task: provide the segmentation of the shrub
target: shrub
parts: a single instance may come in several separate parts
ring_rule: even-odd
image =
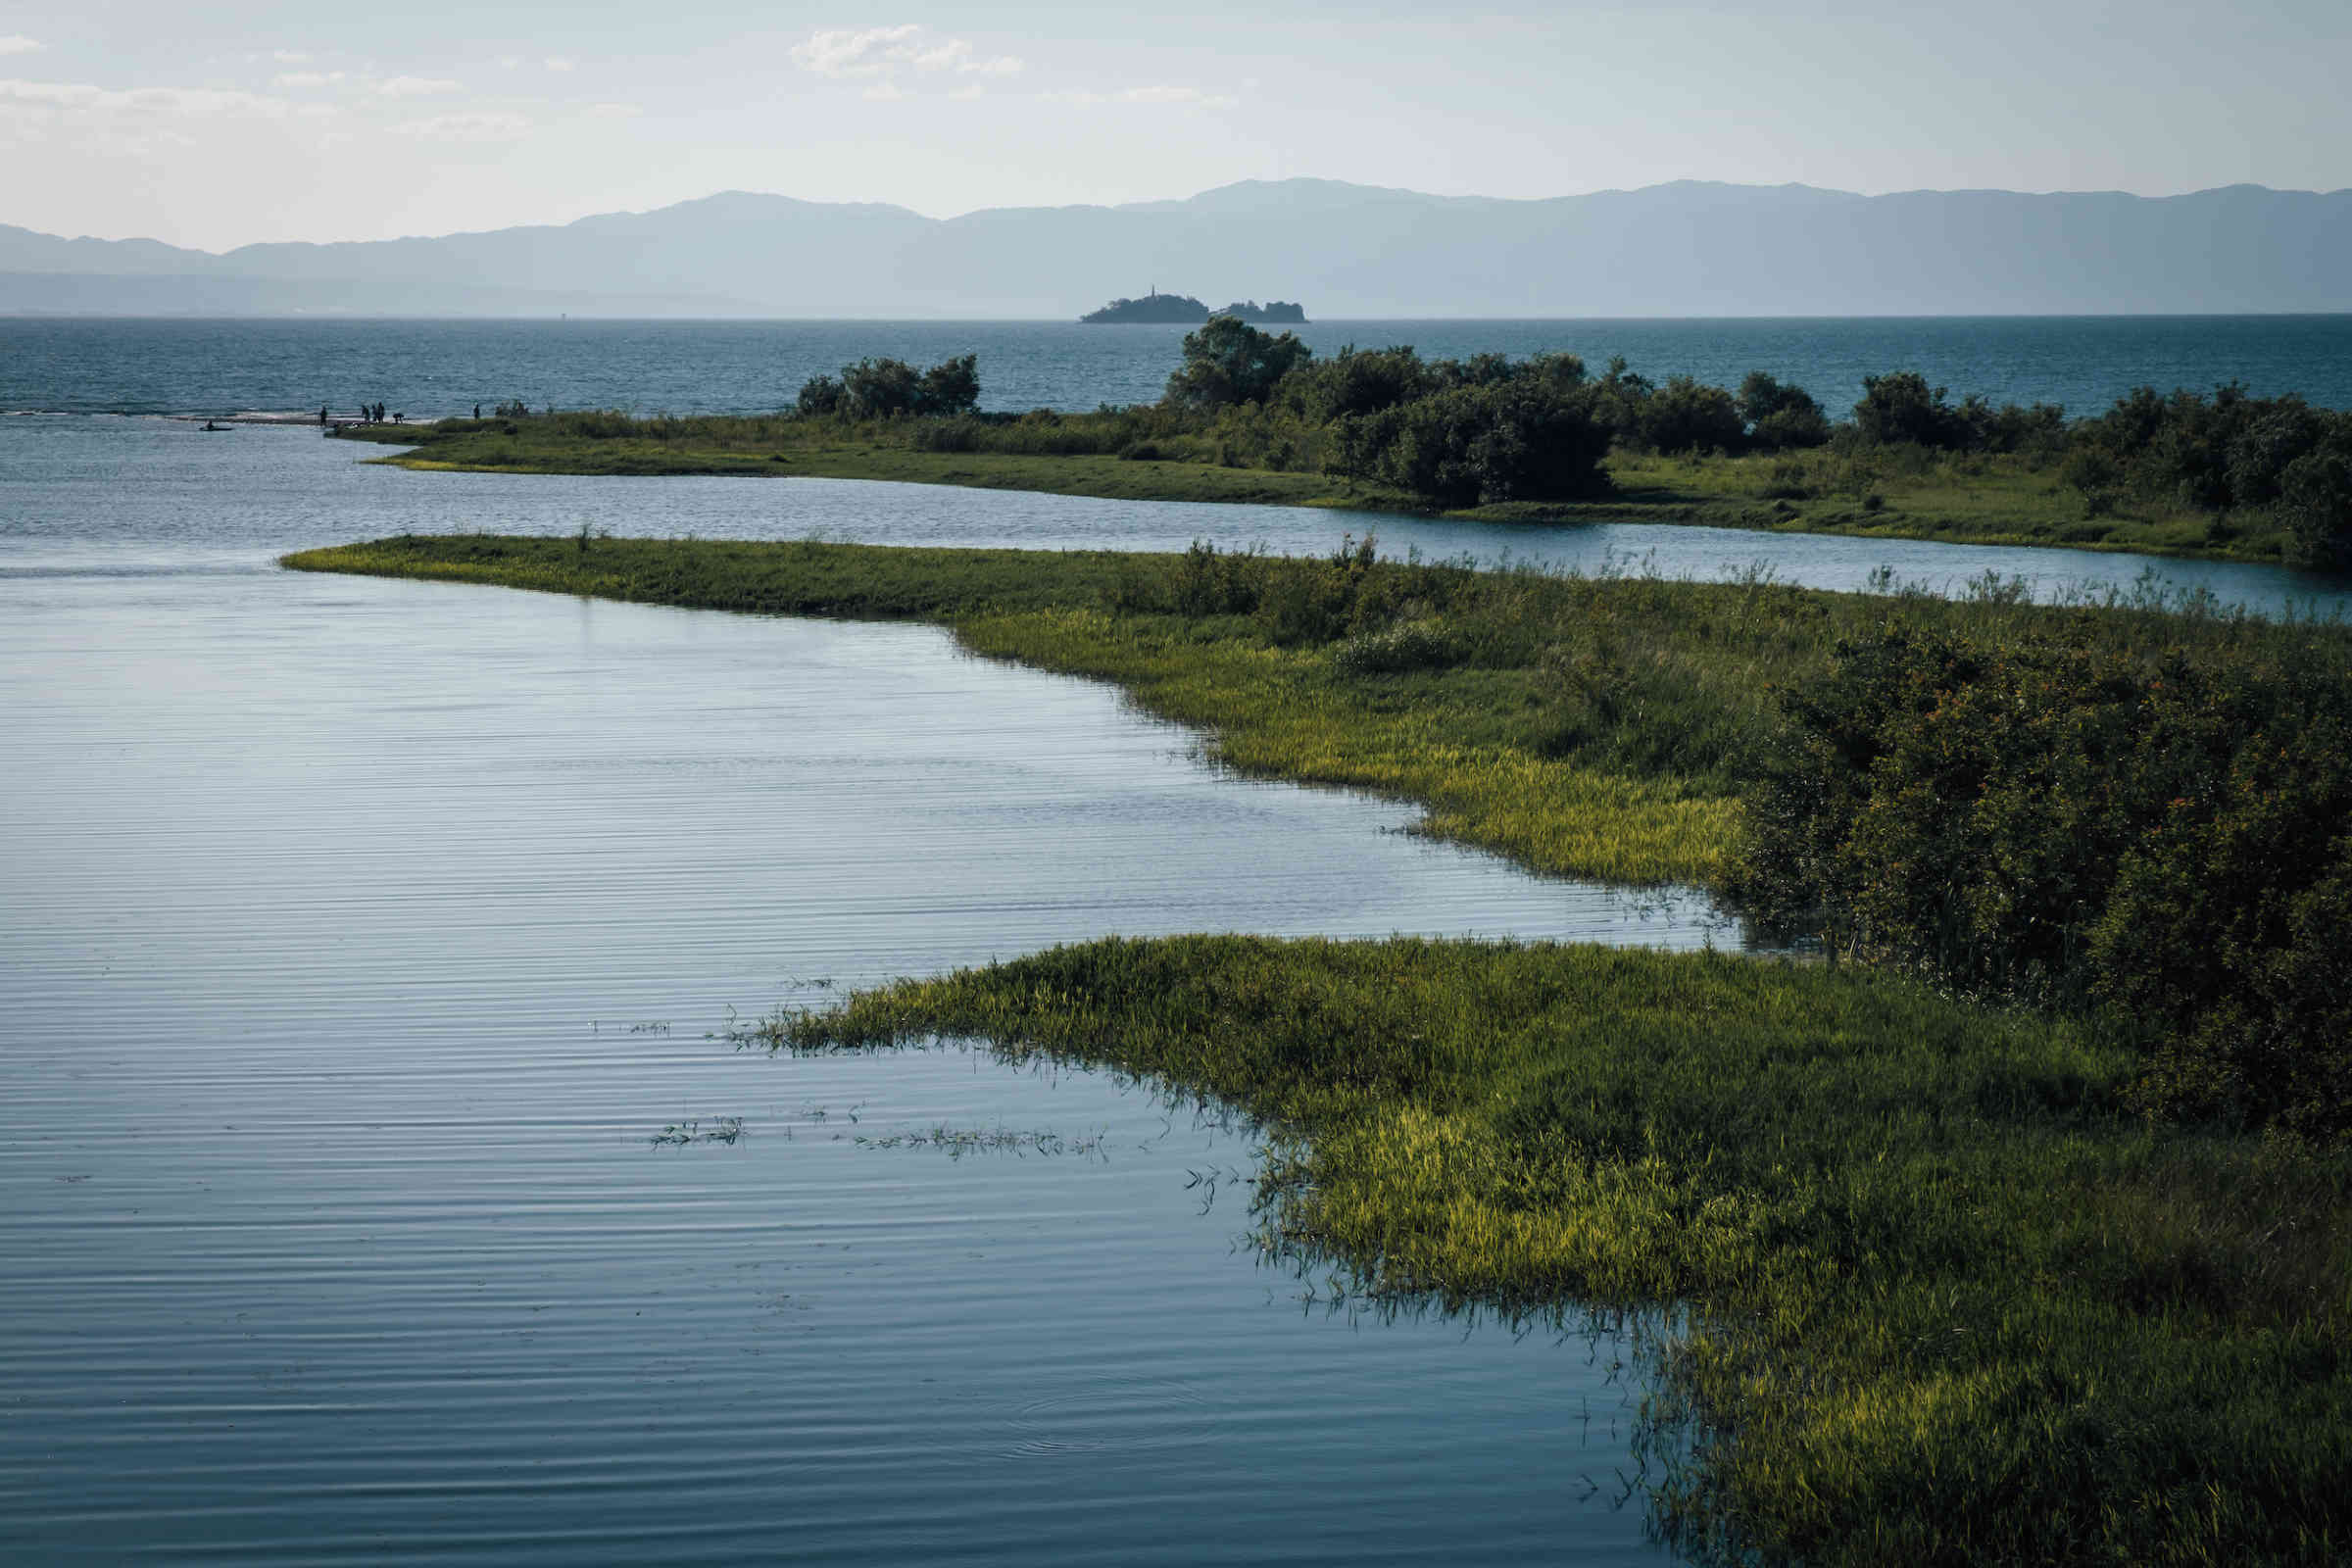
[[[1451,389],[1375,415],[1346,417],[1337,423],[1337,471],[1373,479],[1443,506],[1463,506],[1513,500],[1562,498],[1592,494],[1606,488],[1600,466],[1610,437],[1578,398],[1561,396],[1538,385],[1502,381]]]
[[[1268,334],[1232,316],[1214,317],[1183,340],[1183,363],[1170,378],[1162,401],[1175,409],[1207,410],[1245,403],[1263,403],[1285,376],[1311,359],[1311,350],[1294,333]]]
[[[1283,379],[1281,390],[1285,404],[1315,423],[1327,423],[1344,416],[1378,413],[1410,401],[1432,389],[1432,375],[1410,346],[1397,346],[1376,351],[1358,351],[1350,344],[1330,360],[1308,363],[1295,368]]]
[[[1783,385],[1766,371],[1752,370],[1744,377],[1734,402],[1739,415],[1747,425],[1750,445],[1772,452],[1824,445],[1831,436],[1830,420],[1814,399],[1801,388]]]
[[[2338,924],[2352,908],[2352,666],[2340,637],[2310,638],[2286,628],[2160,653],[2053,637],[2003,641],[1893,623],[1872,637],[1838,644],[1833,671],[1784,698],[1785,719],[1749,802],[1752,839],[1740,893],[1762,916],[1822,915],[1834,951],[1915,967],[1964,992],[2114,1005],[2161,1032],[2141,1092],[2148,1106],[2180,1114],[2275,1123],[2317,1138],[2352,1134],[2352,954]]]
[[[1853,410],[1854,422],[1864,440],[1875,445],[1909,443],[1936,449],[1958,449],[1967,446],[1971,434],[1966,419],[1945,402],[1945,388],[1932,388],[1918,372],[1904,371],[1864,378],[1865,395]]]
[[[1731,394],[1719,387],[1703,385],[1687,375],[1676,375],[1642,402],[1635,416],[1635,430],[1641,443],[1661,454],[1720,452],[1737,452],[1746,444],[1746,426]]]

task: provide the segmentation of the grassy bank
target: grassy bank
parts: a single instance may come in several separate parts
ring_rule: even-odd
[[[288,557],[294,567],[480,582],[642,602],[748,612],[922,618],[951,626],[976,652],[1119,684],[1147,711],[1208,731],[1212,756],[1246,774],[1376,790],[1422,804],[1433,833],[1505,854],[1540,871],[1637,883],[1713,883],[1740,841],[1739,786],[1777,718],[1774,692],[1822,673],[1839,640],[1870,635],[1895,604],[1922,624],[2007,638],[2034,628],[2076,627],[2127,649],[2164,639],[2217,649],[2271,635],[2261,624],[2116,605],[2093,611],[2019,606],[1995,583],[1971,603],[1810,592],[1759,579],[1704,584],[1374,562],[1358,547],[1316,562],[1231,555],[928,550],[823,544],[526,538],[409,536]]]
[[[943,438],[936,421],[807,419],[783,416],[655,419],[561,414],[428,426],[354,426],[344,436],[416,448],[380,461],[409,468],[560,474],[799,476],[942,484],[1120,499],[1325,507],[1535,524],[1632,521],[1995,545],[2024,545],[2277,562],[2284,550],[2285,530],[2263,516],[2221,527],[2211,514],[2171,503],[2128,502],[2093,518],[2049,464],[2019,455],[1948,454],[1902,446],[1858,455],[1822,449],[1776,455],[1662,457],[1620,448],[1605,465],[1615,492],[1601,499],[1513,502],[1441,510],[1402,491],[1317,471],[1305,440],[1288,446],[1294,467],[1269,466],[1284,447],[1215,437],[1136,439],[1124,415],[1057,415],[983,424],[956,451],[923,445]]]
[[[2352,1544],[2352,1160],[2246,1139],[2151,1130],[2117,1108],[2135,1053],[2082,1025],[1968,1007],[1888,977],[1717,957],[1492,944],[1296,942],[1195,936],[1143,943],[1114,939],[854,997],[836,1012],[779,1017],[755,1037],[795,1051],[900,1046],[940,1036],[985,1038],[1005,1053],[1115,1066],[1241,1106],[1277,1134],[1260,1208],[1269,1247],[1349,1271],[1359,1290],[1534,1309],[1556,1301],[1692,1304],[1689,1335],[1665,1347],[1650,1418],[1695,1437],[1697,1461],[1663,1479],[1658,1517],[1685,1544],[1731,1544],[1802,1563],[2330,1562]]]

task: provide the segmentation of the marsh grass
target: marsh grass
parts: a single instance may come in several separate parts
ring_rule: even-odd
[[[1512,944],[1187,938],[1103,941],[851,997],[835,1010],[778,1015],[755,1034],[776,1048],[809,1053],[981,1038],[1006,1057],[1107,1065],[1231,1102],[1269,1132],[1255,1213],[1267,1250],[1336,1272],[1347,1294],[1523,1313],[1565,1300],[1634,1309],[1683,1303],[1681,1331],[1648,1339],[1656,1381],[1646,1417],[1680,1460],[1653,1478],[1655,1519],[1682,1544],[1809,1563],[2330,1561],[2352,1531],[2352,1395],[2345,1327],[2352,1304],[2352,1159],[2251,1139],[2151,1129],[2120,1108],[2135,1049],[2086,1023],[1965,1006],[1894,977],[1720,957]]]

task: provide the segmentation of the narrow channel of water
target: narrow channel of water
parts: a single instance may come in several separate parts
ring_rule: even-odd
[[[2271,613],[2289,608],[2352,613],[2352,581],[2272,566],[2091,552],[1760,532],[1662,524],[1504,525],[1294,508],[1135,502],[863,481],[711,477],[636,478],[411,472],[364,464],[381,449],[359,449],[301,430],[250,428],[215,438],[162,419],[53,416],[0,420],[0,571],[208,563],[227,570],[287,550],[412,530],[574,534],[583,524],[620,536],[835,539],[851,543],[1050,549],[1179,550],[1200,537],[1229,549],[1259,545],[1287,554],[1328,554],[1346,533],[1376,533],[1389,553],[1531,563],[1557,569],[1642,571],[1705,581],[1763,567],[1785,582],[1836,590],[1862,591],[1882,569],[1935,592],[1955,593],[1988,572],[2027,582],[2037,597],[2152,582]],[[96,486],[112,492],[103,527],[93,529],[87,498]]]

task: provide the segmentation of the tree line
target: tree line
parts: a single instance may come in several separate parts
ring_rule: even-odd
[[[2071,420],[2056,404],[1996,405],[1973,394],[1956,402],[1915,370],[1865,377],[1863,397],[1838,419],[1806,391],[1759,368],[1729,389],[1681,374],[1653,382],[1615,359],[1595,374],[1574,354],[1426,360],[1408,345],[1316,356],[1294,332],[1271,333],[1233,317],[1217,317],[1188,335],[1158,405],[1079,415],[980,416],[977,360],[969,354],[920,371],[898,359],[868,359],[807,381],[796,404],[802,416],[954,421],[915,435],[929,448],[1195,459],[1234,466],[1315,471],[1388,488],[1440,507],[1607,497],[1612,450],[1678,456],[1779,454],[1825,447],[1858,456],[1891,451],[2008,459],[2052,473],[2093,518],[2129,503],[2183,506],[2217,516],[2260,511],[2286,525],[2290,564],[2352,567],[2352,413],[2314,408],[2295,395],[2259,399],[2233,383],[2209,394],[2137,388],[2102,414]]]

